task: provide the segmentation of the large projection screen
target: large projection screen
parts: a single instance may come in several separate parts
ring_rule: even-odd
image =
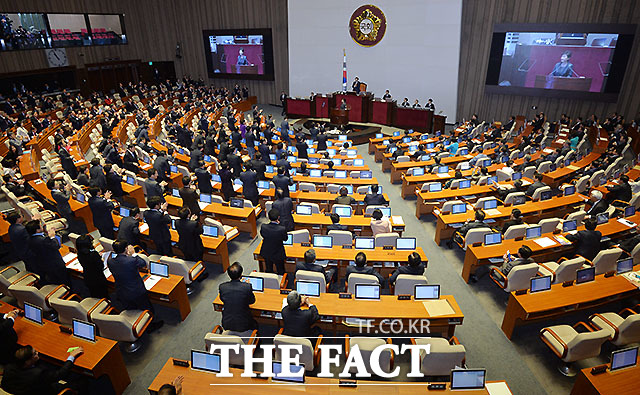
[[[456,115],[461,26],[462,0],[383,0],[372,3],[384,12],[387,22],[387,28],[383,40],[373,47],[362,47],[351,38],[348,29],[348,24],[351,14],[366,2],[347,0],[326,0],[322,1],[288,1],[289,68],[290,90],[289,95],[307,97],[311,92],[326,93],[342,90],[343,47],[347,51],[348,89],[355,76],[368,84],[367,90],[381,98],[387,88],[398,103],[407,96],[412,104],[417,98],[423,106],[428,98],[434,98],[437,113],[441,112],[448,117],[448,122],[454,122]]]

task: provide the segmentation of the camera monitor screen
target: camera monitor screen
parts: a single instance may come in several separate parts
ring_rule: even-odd
[[[45,48],[51,48],[50,39],[47,30],[44,14],[32,13],[0,13],[0,26],[2,30],[0,34],[0,51],[6,51]]]
[[[220,373],[221,362],[221,358],[219,354],[211,354],[205,351],[191,350],[191,368],[196,369],[203,370],[216,373]]]
[[[484,388],[485,384],[485,380],[486,370],[482,369],[471,370],[469,369],[455,369],[451,371],[451,390],[468,389],[480,389]]]
[[[533,226],[526,229],[526,239],[531,239],[541,237],[542,232],[541,234],[542,229],[541,226]]]
[[[611,366],[610,370],[613,371],[620,369],[634,366],[637,364],[638,354],[638,349],[637,345],[636,347],[615,351],[611,354]]]
[[[252,290],[258,292],[263,292],[264,290],[264,279],[261,277],[250,276],[247,276],[243,277],[244,281],[252,285]]]
[[[348,206],[349,207],[335,207],[335,213],[339,215],[341,217],[351,217],[352,215],[352,207]]]
[[[203,30],[203,35],[205,55],[209,77],[214,78],[251,79],[273,80],[274,78],[271,29],[235,29],[231,30]]]
[[[38,324],[42,324],[42,309],[39,307],[25,301],[24,306],[24,315],[27,320],[34,322]]]
[[[296,291],[301,295],[316,297],[320,297],[320,282],[310,281],[296,280]]]
[[[355,240],[355,248],[358,249],[374,249],[375,247],[375,242],[374,238],[370,237],[356,237]]]
[[[416,248],[416,238],[412,237],[402,237],[396,239],[396,246],[395,246],[397,250],[415,250]]]
[[[165,278],[169,277],[169,265],[163,263],[150,261],[150,273],[153,275],[157,275]]]
[[[93,45],[106,45],[127,44],[127,38],[124,30],[123,15],[109,14],[88,14],[91,31],[91,40]]]
[[[95,324],[83,321],[76,319],[72,319],[72,330],[74,336],[88,341],[95,342]]]
[[[502,234],[497,232],[495,233],[489,233],[484,235],[484,243],[485,245],[489,245],[500,244],[502,241]]]
[[[380,285],[374,284],[355,284],[355,299],[359,299],[380,300]]]
[[[298,383],[305,383],[305,366],[301,364],[302,365],[290,365],[290,372],[295,375],[287,376],[282,375],[282,366],[281,362],[272,361],[272,369],[274,374],[273,381],[280,381]],[[302,372],[301,376],[298,372]]]
[[[316,247],[327,248],[331,248],[332,246],[332,236],[317,235],[313,235],[313,246]]]
[[[416,284],[414,288],[414,300],[421,300],[440,299],[440,285],[432,285]]]
[[[547,290],[551,289],[551,276],[544,276],[542,277],[535,277],[531,278],[530,283],[530,287],[531,293]]]
[[[627,259],[622,259],[617,261],[616,274],[621,274],[632,271],[633,269],[633,258],[625,258]]]
[[[576,279],[576,284],[579,284],[589,282],[594,280],[595,278],[595,267],[590,267],[586,268],[577,270]]]
[[[213,237],[218,237],[218,227],[216,226],[203,225],[203,235]]]

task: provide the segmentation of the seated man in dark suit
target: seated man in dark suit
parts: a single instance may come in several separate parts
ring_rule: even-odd
[[[587,210],[587,214],[593,218],[595,218],[599,214],[604,212],[609,208],[609,204],[603,197],[603,193],[595,189],[591,191],[590,195],[589,204],[592,206]]]
[[[502,230],[501,231],[504,235],[509,228],[509,227],[523,224],[523,220],[521,214],[521,210],[516,208],[514,208],[511,213],[510,219],[503,224]]]
[[[378,193],[379,189],[379,185],[372,185],[371,188],[371,193],[365,195],[364,201],[365,205],[387,205],[388,203],[385,199],[383,195]]]
[[[542,182],[543,176],[543,175],[539,173],[534,173],[535,182],[531,184],[528,188],[526,192],[526,196],[530,197],[534,194],[537,189],[543,187],[548,186]]]
[[[464,225],[461,226],[458,230],[453,233],[452,241],[456,241],[460,243],[464,242],[464,238],[470,229],[478,228],[487,227],[484,221],[486,215],[483,210],[479,209],[475,211],[475,220],[471,221],[467,220]]]
[[[314,249],[309,249],[304,253],[304,262],[297,262],[294,274],[301,270],[323,273],[325,277],[326,283],[329,284],[333,281],[337,271],[335,267],[328,267],[326,268],[321,265],[315,263],[316,258],[316,254]]]
[[[285,227],[278,222],[280,215],[278,209],[272,208],[268,213],[269,223],[261,224],[260,234],[263,239],[260,254],[265,261],[265,268],[268,273],[274,273],[274,264],[279,275],[285,274],[284,263],[286,256],[283,242],[287,240],[288,236]]]
[[[507,254],[505,253],[503,256],[503,266],[499,269],[506,277],[509,273],[515,266],[532,263],[535,261],[531,258],[532,254],[532,249],[528,246],[524,245],[519,248],[515,259]],[[501,283],[504,284],[504,279],[501,277],[493,277]]]
[[[373,275],[377,277],[380,285],[384,288],[384,279],[380,273],[371,266],[367,266],[367,258],[364,252],[359,252],[355,258],[355,266],[350,265],[346,267],[346,271],[345,282],[348,282],[349,276],[354,273],[361,274],[368,274]]]
[[[352,197],[348,195],[348,190],[345,186],[341,187],[339,191],[339,195],[334,201],[335,204],[350,205],[355,204],[356,200]]]
[[[575,255],[579,255],[589,260],[593,260],[600,250],[600,244],[602,235],[600,231],[595,230],[597,225],[595,218],[589,218],[584,221],[585,229],[574,234],[570,234],[566,235],[567,240],[571,241],[575,249]]]
[[[408,255],[408,265],[404,265],[397,268],[391,276],[389,280],[389,284],[394,284],[399,274],[419,275],[423,275],[426,268],[426,265],[421,262],[420,255],[415,251]]]
[[[525,192],[522,180],[519,179],[515,181],[514,180],[513,187],[509,188],[506,188],[498,187],[498,195],[500,199],[500,200],[504,201],[506,198],[510,193],[521,192]]]
[[[69,353],[65,363],[60,368],[50,369],[38,365],[39,358],[39,354],[32,346],[28,345],[17,350],[15,354],[15,362],[7,366],[4,371],[2,379],[2,388],[6,391],[12,394],[57,394],[65,388],[69,388],[80,390],[82,385],[78,382],[74,383],[68,382],[64,385],[59,382],[62,380],[68,380],[75,361],[84,351],[82,347],[78,347]]]
[[[329,217],[331,218],[332,224],[327,226],[327,231],[336,230],[346,231],[348,230],[348,226],[339,223],[340,219],[339,215],[335,213],[331,213]]]
[[[287,306],[283,307],[282,311],[283,323],[283,334],[287,336],[310,338],[316,337],[320,335],[321,331],[319,327],[313,326],[320,318],[317,308],[309,302],[309,297],[301,298],[297,291],[291,291],[287,297]],[[300,306],[308,306],[308,309],[302,310]],[[315,344],[315,339],[311,339],[313,344]]]
[[[14,323],[20,311],[21,310],[15,309],[3,315],[0,319],[0,364],[4,365],[13,361],[18,347],[17,343],[18,339],[18,336],[14,329]]]
[[[101,236],[106,238],[113,239],[114,227],[114,223],[112,215],[112,211],[115,207],[113,203],[109,200],[112,192],[108,191],[106,193],[102,194],[99,188],[95,187],[90,187],[89,190],[90,197],[87,201],[92,213],[94,226],[97,228]]]
[[[241,281],[243,270],[242,266],[238,262],[234,262],[227,270],[230,281],[219,284],[219,293],[221,301],[225,304],[222,313],[222,325],[225,330],[241,332],[258,328],[258,324],[253,317],[250,307],[255,301],[255,296],[252,289],[251,284]]]
[[[162,255],[171,256],[172,254],[171,243],[171,237],[168,226],[171,224],[171,218],[166,212],[168,205],[167,203],[162,201],[159,196],[153,196],[147,199],[147,206],[150,208],[144,212],[144,218],[149,228],[149,238],[154,242],[157,252]]]
[[[618,184],[614,186],[607,186],[608,192],[606,199],[607,202],[616,206],[624,206],[624,203],[619,202],[630,202],[632,195],[632,191],[631,187],[629,183],[629,176],[622,174],[624,175],[620,176]]]

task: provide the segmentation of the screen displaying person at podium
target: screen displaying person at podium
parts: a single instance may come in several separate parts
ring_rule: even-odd
[[[618,40],[618,34],[587,33],[519,32],[507,32],[502,53],[502,58],[498,85],[505,86],[597,92],[603,92]]]
[[[242,74],[265,75],[264,35],[214,35],[212,34],[208,36],[208,61],[214,74]]]

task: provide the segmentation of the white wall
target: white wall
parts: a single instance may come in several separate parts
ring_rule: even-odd
[[[349,18],[356,9],[367,2],[351,0],[323,0],[319,1],[289,0],[288,8],[290,96],[308,96],[310,92],[327,93],[342,90],[342,75],[343,47],[347,52],[348,89],[355,76],[368,84],[368,90],[381,98],[386,88],[399,103],[407,96],[412,104],[417,97],[423,106],[428,98],[433,98],[438,112],[443,111],[450,123],[456,119],[462,0],[379,0],[369,3],[378,6],[384,13],[387,20],[387,29],[383,40],[374,47],[362,47],[351,38],[348,28]]]

